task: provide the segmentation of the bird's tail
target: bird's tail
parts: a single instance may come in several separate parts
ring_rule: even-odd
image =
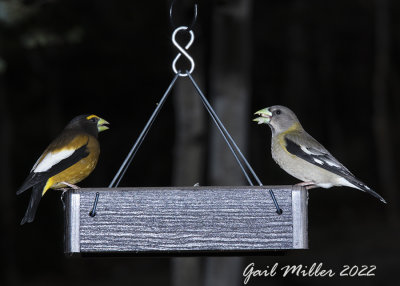
[[[23,224],[32,222],[34,220],[37,209],[42,196],[42,192],[46,182],[44,182],[38,184],[34,186],[33,187],[28,207],[22,220],[21,221],[20,225],[24,225]]]
[[[346,176],[346,180],[350,182],[356,188],[360,190],[368,193],[373,196],[377,198],[382,202],[386,204],[386,202],[383,198],[382,196],[381,196],[366,185],[365,184],[354,177],[349,177],[351,176],[347,177]]]

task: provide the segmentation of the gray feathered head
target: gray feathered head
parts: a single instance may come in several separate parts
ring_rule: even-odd
[[[256,112],[255,115],[259,115],[260,117],[253,119],[260,124],[267,124],[270,126],[273,135],[279,134],[283,132],[287,131],[291,129],[301,130],[303,129],[296,115],[288,108],[280,105],[277,105],[262,109]]]

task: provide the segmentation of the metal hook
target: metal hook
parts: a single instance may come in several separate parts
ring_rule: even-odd
[[[188,53],[186,50],[192,45],[195,37],[194,36],[194,32],[186,26],[182,26],[175,29],[172,35],[172,41],[175,47],[181,52],[177,54],[177,55],[173,61],[172,66],[174,73],[179,75],[181,77],[186,77],[187,75],[192,73],[195,67],[195,63],[193,59]],[[190,69],[187,73],[181,73],[181,72],[177,70],[176,65],[177,61],[178,61],[182,54],[189,60],[191,68]],[[182,30],[189,31],[190,37],[191,37],[189,41],[184,48],[176,41],[176,34]]]
[[[89,213],[90,216],[92,217],[96,216],[97,206],[98,201],[99,197],[99,192],[96,192],[96,194],[92,209]]]
[[[197,19],[198,14],[197,5],[196,3],[194,6],[194,14],[192,22],[190,26],[186,26],[188,27],[188,30],[192,30],[193,26],[194,26]],[[176,0],[174,0],[171,2],[170,11],[170,18],[171,26],[174,28],[172,29],[176,29],[177,26],[174,24],[173,19],[173,7]]]

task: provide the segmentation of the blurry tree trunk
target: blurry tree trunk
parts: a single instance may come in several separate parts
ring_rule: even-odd
[[[251,95],[250,78],[252,48],[251,43],[251,15],[252,1],[245,0],[228,1],[216,2],[213,12],[213,34],[211,46],[210,93],[212,97],[213,107],[241,149],[246,152],[248,129],[250,120],[249,109],[249,99]],[[245,181],[240,169],[218,130],[211,126],[211,136],[209,174],[211,185],[243,185]],[[231,257],[223,258],[214,257],[206,259],[205,272],[205,286],[228,286],[241,285],[242,258]]]
[[[6,285],[18,285],[19,280],[17,270],[15,253],[16,249],[15,244],[15,225],[16,221],[15,212],[15,191],[12,187],[11,177],[12,173],[11,152],[13,132],[11,116],[7,108],[6,93],[4,86],[3,74],[4,70],[0,67],[0,184],[1,188],[0,193],[0,226],[2,234],[0,240],[0,249],[4,262],[5,260],[3,275],[1,275],[0,281],[4,280]]]
[[[179,185],[192,186],[198,183],[202,184],[202,177],[204,165],[204,136],[205,130],[203,106],[196,93],[191,82],[187,79],[180,79],[176,84],[174,95],[174,101],[176,120],[176,135],[174,151],[173,185]],[[195,286],[200,286],[201,280],[201,263],[199,258],[193,257],[181,257],[171,259],[172,267],[172,285],[177,286],[184,286],[188,285]],[[199,75],[195,77],[199,80]],[[202,82],[198,81],[199,85]]]
[[[238,1],[220,2],[223,4],[216,4],[213,20],[213,38],[211,42],[212,47],[211,58],[210,81],[210,93],[212,96],[212,103],[218,115],[241,149],[245,149],[246,145],[247,129],[251,120],[249,112],[249,99],[251,95],[250,85],[251,47],[251,33],[250,29],[251,5],[251,1],[245,0],[236,0]],[[213,185],[239,185],[244,183],[244,178],[234,158],[218,130],[212,125],[211,130],[210,162],[209,171],[210,180]]]
[[[290,18],[289,18],[287,42],[286,46],[287,48],[287,79],[285,85],[285,98],[289,105],[298,110],[302,110],[303,105],[306,104],[310,105],[309,99],[309,89],[310,87],[309,82],[310,74],[307,63],[308,57],[307,58],[308,49],[306,31],[304,25],[306,17],[306,0],[294,0],[291,5]]]
[[[315,37],[318,63],[317,78],[312,84],[316,86],[321,92],[320,96],[321,96],[320,102],[324,103],[325,116],[320,120],[327,120],[326,125],[328,140],[330,143],[333,154],[345,154],[347,149],[344,143],[344,137],[342,129],[340,126],[341,122],[337,119],[337,111],[343,103],[338,102],[335,93],[334,80],[335,62],[333,57],[334,53],[332,34],[329,26],[330,22],[326,20],[325,21],[321,20],[317,30],[317,36]],[[321,123],[319,128],[323,128]]]
[[[176,186],[192,186],[198,183],[203,184],[204,177],[205,131],[205,127],[204,114],[205,110],[199,97],[190,80],[187,77],[178,79],[175,86],[173,95],[175,120],[175,139],[172,184]],[[201,264],[201,259],[196,257],[180,257],[171,259],[171,278],[173,286],[200,286],[202,281]],[[203,42],[195,41],[193,46],[188,52],[194,58],[196,65],[193,75],[200,86],[204,86],[203,56],[204,46]],[[182,56],[180,60],[177,64],[178,69],[188,67],[188,61]],[[192,7],[187,2],[185,6],[182,1],[183,8],[192,15]],[[182,47],[187,43],[182,40]],[[198,29],[195,30],[196,36],[199,32]],[[176,9],[180,7],[173,7]]]
[[[205,136],[204,109],[202,103],[196,93],[191,82],[187,79],[182,79],[177,82],[175,87],[174,98],[176,130],[174,153],[173,180],[173,184],[192,186],[198,183],[202,183],[203,178],[204,160],[204,142]],[[201,79],[197,73],[196,80],[201,86]]]
[[[383,187],[382,194],[391,206],[388,210],[389,220],[395,224],[396,218],[398,184],[396,180],[394,155],[392,142],[394,141],[391,134],[391,130],[396,130],[395,126],[391,127],[391,123],[388,116],[389,114],[387,103],[388,95],[388,82],[390,70],[390,0],[376,0],[375,29],[375,66],[373,82],[374,100],[374,115],[373,120],[376,144],[378,158],[377,159],[380,180]]]

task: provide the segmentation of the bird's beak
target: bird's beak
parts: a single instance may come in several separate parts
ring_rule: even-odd
[[[258,124],[267,124],[269,123],[272,116],[272,114],[269,110],[268,108],[264,108],[254,113],[255,115],[259,115],[261,117],[258,117],[252,120],[258,122]]]
[[[101,132],[106,130],[110,128],[106,125],[110,125],[108,124],[110,123],[105,120],[101,118],[99,118],[99,121],[97,123],[98,132]]]

